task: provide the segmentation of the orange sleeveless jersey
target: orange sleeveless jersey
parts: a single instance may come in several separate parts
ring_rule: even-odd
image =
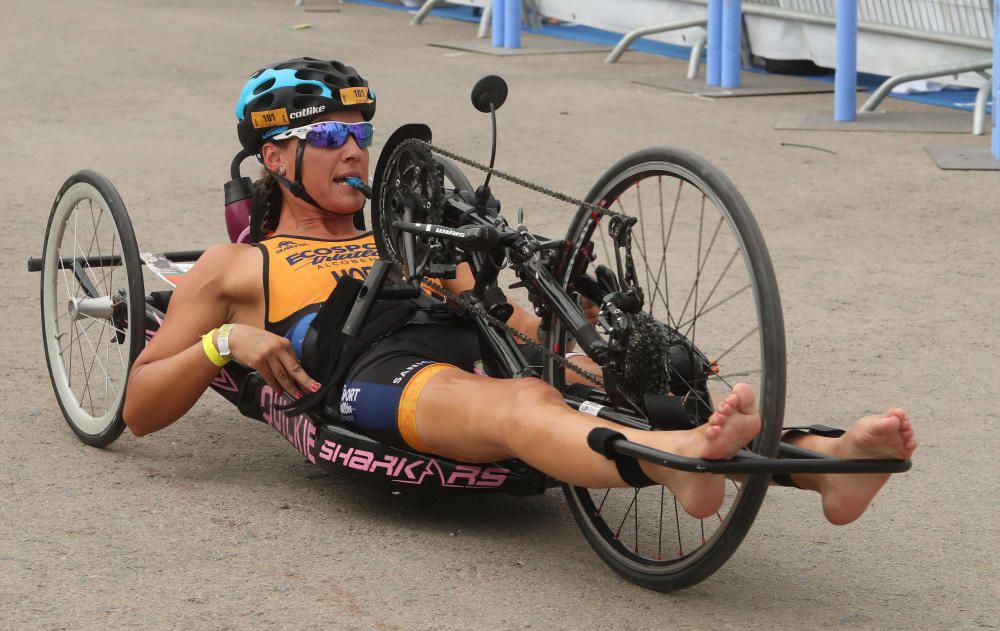
[[[364,281],[378,257],[373,235],[368,233],[352,239],[338,240],[325,240],[282,235],[276,235],[258,243],[264,255],[265,324],[267,329],[281,334],[298,318],[289,319],[310,307],[323,303],[335,287],[339,279],[348,275]]]

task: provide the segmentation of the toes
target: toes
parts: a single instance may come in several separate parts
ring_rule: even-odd
[[[738,383],[733,388],[731,396],[735,395],[737,398],[736,408],[745,413],[753,413],[755,404],[755,397],[752,389],[749,385],[742,383]]]
[[[902,421],[906,422],[909,420],[907,413],[905,409],[900,407],[890,407],[886,412],[886,416],[893,416],[897,417]]]
[[[879,419],[873,426],[873,434],[888,434],[901,431],[901,422],[899,418],[893,415],[891,415]]]

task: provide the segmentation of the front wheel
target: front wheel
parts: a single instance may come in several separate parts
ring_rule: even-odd
[[[41,316],[44,347],[48,369],[56,398],[68,424],[82,442],[101,448],[116,440],[125,428],[122,413],[126,384],[131,366],[144,345],[144,287],[138,250],[131,222],[119,194],[106,178],[92,171],[81,171],[70,177],[64,184],[54,202],[45,235],[41,281]]]
[[[585,201],[636,219],[629,239],[613,238],[610,219],[581,208],[566,238],[573,245],[561,284],[570,289],[574,263],[593,256],[592,268],[605,264],[621,286],[641,288],[643,317],[704,356],[713,370],[704,372],[699,387],[691,386],[700,376],[683,374],[667,360],[662,380],[646,376],[644,383],[669,384],[670,393],[690,399],[708,393],[725,396],[736,382],[748,382],[757,394],[763,429],[749,448],[763,456],[776,457],[782,423],[785,389],[785,346],[782,313],[775,276],[764,241],[747,205],[731,181],[717,168],[689,151],[661,146],[634,153],[611,167],[592,188]],[[727,482],[726,500],[716,516],[704,520],[687,516],[667,487],[655,486],[637,489],[592,489],[563,486],[571,510],[591,546],[610,567],[634,583],[662,592],[688,587],[708,577],[732,555],[751,526],[767,489],[769,475],[757,475]],[[557,321],[550,330],[550,348],[564,348],[562,327]],[[704,422],[711,410],[711,398],[706,406],[687,406],[702,413],[695,421]],[[561,374],[554,370],[549,380],[559,388],[565,387]]]

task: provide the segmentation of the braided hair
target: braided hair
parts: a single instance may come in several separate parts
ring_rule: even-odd
[[[264,238],[270,232],[275,230],[279,222],[282,203],[282,194],[278,181],[263,168],[260,178],[253,183],[253,192],[251,240],[257,242]]]

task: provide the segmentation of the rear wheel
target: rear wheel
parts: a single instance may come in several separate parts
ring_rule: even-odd
[[[100,448],[116,440],[125,428],[122,413],[127,378],[132,364],[144,345],[144,287],[139,256],[132,225],[119,194],[106,178],[92,171],[80,171],[65,182],[55,200],[46,229],[41,280],[41,314],[44,347],[49,374],[58,403],[70,427],[83,442]]]
[[[750,449],[771,458],[777,453],[783,414],[785,387],[785,345],[780,299],[770,259],[762,237],[745,201],[732,183],[720,170],[688,151],[663,147],[636,152],[614,165],[597,182],[585,200],[637,219],[630,248],[635,270],[634,284],[641,287],[645,298],[642,311],[699,350],[717,369],[702,385],[713,395],[725,395],[738,380],[749,383],[757,394],[763,427]],[[690,586],[709,576],[732,555],[749,529],[766,492],[769,475],[755,475],[741,481],[727,480],[726,500],[718,513],[710,519],[695,519],[685,514],[669,490],[658,485],[641,489],[593,489],[563,486],[573,515],[590,544],[608,565],[632,582],[663,592]],[[605,264],[625,287],[622,271],[628,253],[609,236],[610,220],[581,210],[566,238],[573,244],[570,261],[593,255],[593,266]],[[684,383],[684,377],[673,377],[669,360],[664,370],[672,384]],[[553,345],[563,338],[559,322],[551,332]],[[703,406],[698,422],[706,421],[711,408]],[[565,287],[573,283],[568,271],[561,281]],[[558,373],[550,380],[563,387]]]

